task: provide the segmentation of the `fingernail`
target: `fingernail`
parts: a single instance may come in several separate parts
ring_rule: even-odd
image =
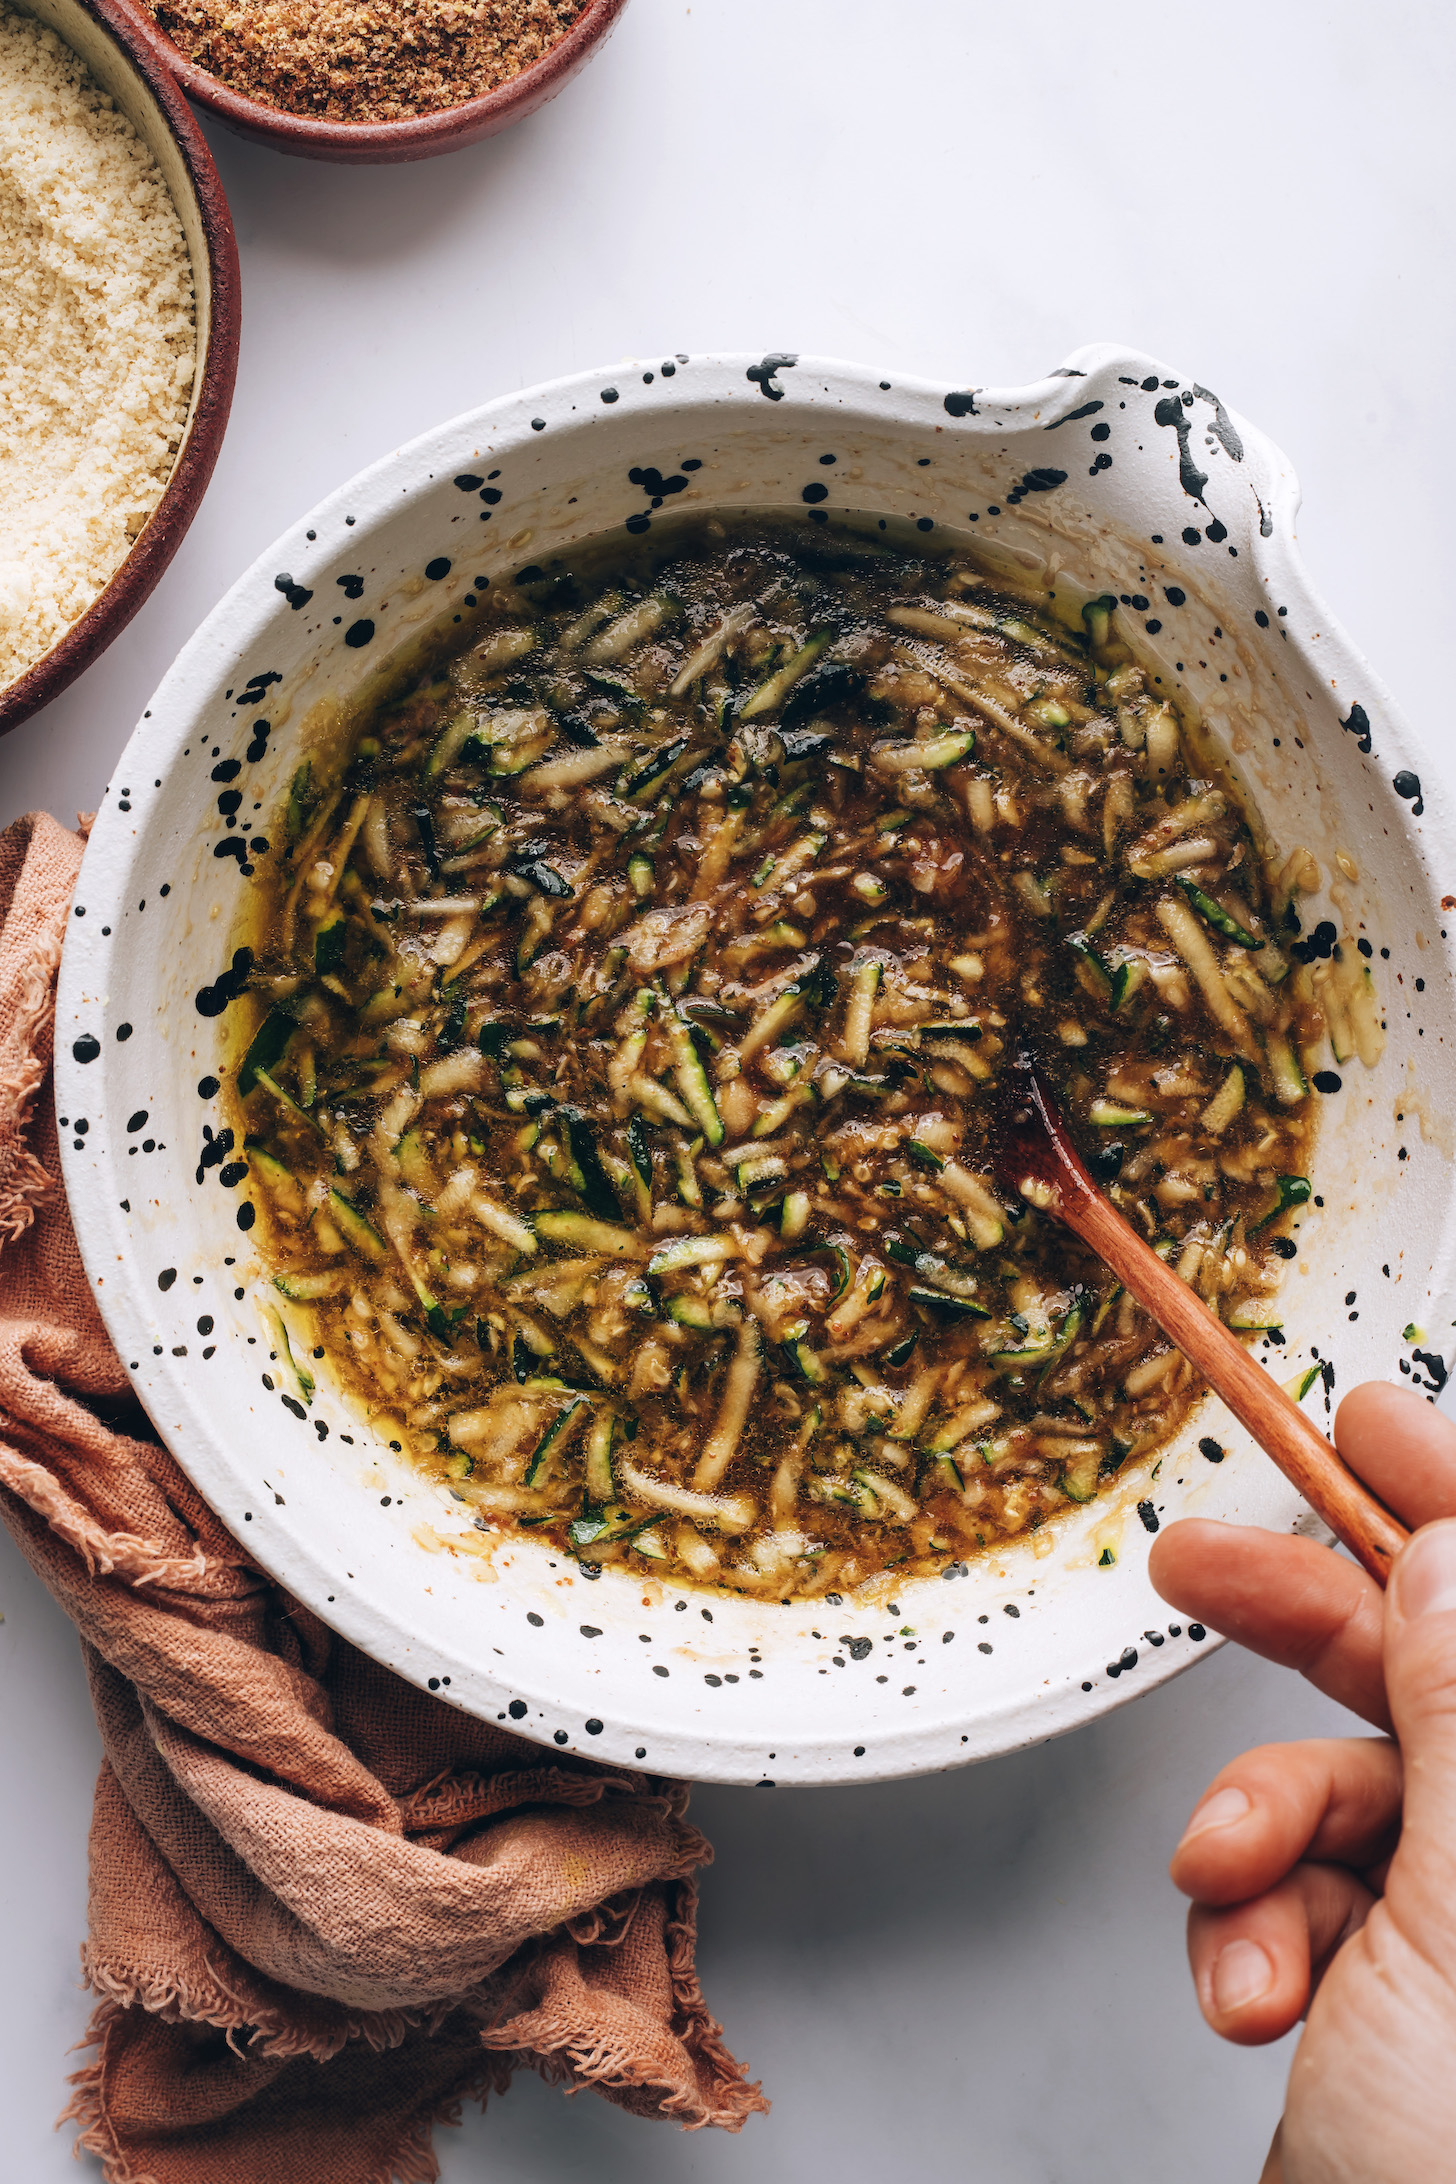
[[[1234,2014],[1261,1998],[1273,1987],[1275,1974],[1272,1959],[1261,1944],[1246,1938],[1229,1942],[1214,1961],[1210,1983],[1216,2010],[1222,2015]]]
[[[1206,1799],[1194,1812],[1181,1840],[1180,1848],[1205,1831],[1230,1825],[1242,1820],[1252,1809],[1252,1802],[1244,1790],[1235,1786],[1227,1786]]]
[[[1398,1604],[1401,1615],[1407,1619],[1456,1610],[1456,1522],[1448,1521],[1433,1524],[1417,1534],[1400,1558],[1396,1575]]]

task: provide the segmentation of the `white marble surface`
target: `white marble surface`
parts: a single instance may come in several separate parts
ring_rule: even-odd
[[[1092,337],[1125,339],[1196,375],[1286,446],[1310,496],[1302,542],[1314,576],[1412,715],[1449,734],[1437,644],[1449,621],[1446,516],[1456,478],[1440,373],[1452,350],[1450,105],[1456,41],[1438,10],[1394,0],[1375,16],[1352,0],[1176,9],[972,8],[953,0],[633,0],[613,42],[554,106],[502,139],[408,170],[321,169],[215,138],[239,231],[247,312],[233,425],[211,491],[173,570],[125,635],[72,691],[0,747],[0,822],[31,806],[88,808],[172,653],[233,578],[304,506],[396,441],[490,394],[589,365],[709,348],[791,347],[979,384],[1016,384]],[[1215,1766],[1248,1741],[1330,1730],[1342,1717],[1291,1680],[1227,1651],[1166,1690],[1065,1741],[963,1774],[850,1792],[699,1792],[694,1812],[719,1847],[705,1890],[702,1973],[730,2037],[776,2102],[736,2140],[651,2126],[528,2083],[441,2141],[446,2184],[490,2174],[494,2184],[783,2184],[831,2175],[853,2184],[947,2170],[989,2184],[1252,2184],[1278,2109],[1287,2054],[1225,2051],[1201,2027],[1182,1968],[1181,1913],[1163,1869],[1188,1807]],[[51,2127],[87,2008],[76,1975],[94,1739],[73,1635],[6,1541],[0,1547],[0,1905],[5,2182],[83,2178]]]

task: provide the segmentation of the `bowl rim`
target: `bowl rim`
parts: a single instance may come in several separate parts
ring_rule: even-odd
[[[134,33],[188,95],[238,133],[288,154],[354,164],[391,163],[435,156],[502,129],[547,102],[613,29],[628,0],[589,0],[574,24],[532,65],[480,97],[395,122],[350,124],[294,114],[243,94],[189,58],[134,0],[96,0],[126,17]]]
[[[197,391],[178,454],[158,502],[132,546],[94,600],[45,654],[11,683],[0,688],[0,735],[10,732],[62,693],[112,642],[149,597],[177,551],[199,507],[220,454],[235,387],[240,342],[241,280],[235,231],[225,192],[207,141],[173,74],[138,33],[131,12],[115,0],[73,0],[110,38],[154,100],[177,145],[194,197],[207,255],[207,335],[197,346]]]
[[[440,1621],[411,1608],[382,1564],[359,1563],[358,1589],[327,1593],[329,1626],[417,1686],[455,1682],[447,1701],[486,1719],[509,1698],[517,1733],[586,1757],[629,1766],[636,1737],[653,1745],[653,1768],[704,1780],[749,1783],[762,1779],[762,1747],[736,1718],[712,1723],[701,1710],[657,1712],[618,1684],[599,1692],[583,1737],[574,1669],[564,1658],[494,1664]],[[265,574],[309,526],[323,536],[358,519],[364,539],[400,493],[467,447],[501,449],[544,425],[532,412],[591,430],[621,371],[609,368],[575,374],[502,396],[450,420],[376,460],[308,511],[243,576],[184,648],[161,684],[137,738],[184,740],[174,718],[192,682],[209,686],[218,677],[220,645],[230,658],[276,614]],[[1169,1680],[1222,1642],[1199,1626],[1178,1634],[1171,1645],[1156,1637],[1133,1682],[1085,1666],[1044,1690],[1016,1689],[979,1705],[959,1695],[955,1712],[873,1725],[871,1757],[841,1727],[778,1726],[774,1734],[798,1748],[768,1754],[779,1782],[806,1786],[899,1778],[998,1755],[1083,1725]],[[1380,712],[1381,765],[1422,765],[1433,787],[1452,778],[1439,750],[1415,731],[1319,596],[1304,567],[1294,535],[1299,492],[1291,466],[1270,440],[1236,413],[1222,413],[1226,429],[1243,435],[1268,500],[1253,494],[1242,518],[1261,578],[1291,610],[1287,638],[1307,666],[1308,629],[1318,637],[1323,670]],[[55,1091],[59,1103],[103,1093],[102,1132],[60,1147],[64,1177],[78,1210],[77,1233],[89,1270],[109,1274],[126,1243],[107,1190],[93,1187],[104,1172],[104,1093],[76,1063],[87,1064],[107,1048],[90,1035],[98,1009],[83,990],[89,974],[98,994],[107,979],[93,944],[97,918],[88,914],[61,958]],[[1020,387],[947,388],[945,382],[895,373],[895,425],[1017,410],[1023,422],[1082,398],[1068,382],[1135,371],[1145,390],[1158,361],[1121,344],[1076,349],[1059,369]],[[818,357],[715,352],[693,356],[694,375],[675,390],[720,412],[772,389],[772,372],[788,366],[836,404],[890,386],[871,366]],[[165,1356],[132,1379],[167,1440],[199,1430],[187,1472],[224,1519],[243,1486],[235,1460],[214,1452],[204,1397],[191,1367],[179,1373]],[[251,1487],[249,1553],[287,1589],[321,1613],[335,1548],[306,1535]],[[82,867],[87,909],[100,913],[124,898],[137,822],[111,823],[108,801]],[[1243,1476],[1236,1520],[1305,1526],[1296,1496],[1270,1467]],[[148,1295],[132,1275],[97,1298],[119,1344],[158,1340]],[[1426,868],[1452,853],[1453,825],[1439,796],[1421,826],[1405,807],[1399,817]],[[1456,1195],[1447,1200],[1429,1274],[1429,1288],[1456,1310]],[[1155,1597],[1139,1591],[1124,1603],[1131,1636],[1143,1601],[1157,1622]],[[1456,935],[1435,959],[1456,960]]]

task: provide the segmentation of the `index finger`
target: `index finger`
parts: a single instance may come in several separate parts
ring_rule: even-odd
[[[1413,1389],[1371,1381],[1353,1389],[1341,1402],[1335,1418],[1334,1439],[1343,1459],[1389,1509],[1413,1529],[1435,1520],[1456,1516],[1456,1426]]]

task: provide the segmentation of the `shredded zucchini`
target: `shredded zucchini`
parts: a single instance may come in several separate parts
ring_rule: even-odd
[[[1055,1222],[997,1191],[990,1136],[1010,1051],[1024,1035],[1049,1065],[1083,1156],[1190,1289],[1255,1344],[1282,1335],[1278,1280],[1294,1227],[1312,1218],[1313,1073],[1378,1060],[1384,1033],[1371,971],[1348,937],[1307,962],[1294,901],[1321,885],[1315,860],[1256,841],[1235,787],[1194,762],[1180,709],[1134,654],[1111,592],[1076,610],[939,542],[900,546],[866,528],[736,515],[687,519],[495,579],[475,621],[422,641],[418,674],[295,767],[255,880],[264,900],[229,1074],[227,1132],[203,1160],[255,1207],[275,1393],[308,1408],[311,1352],[451,1503],[489,1531],[522,1531],[553,1556],[782,1600],[912,1579],[1029,1533],[1167,1443],[1202,1391],[1153,1326]]]

